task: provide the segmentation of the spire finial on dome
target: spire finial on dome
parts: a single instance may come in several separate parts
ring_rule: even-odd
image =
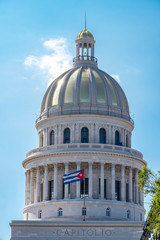
[[[86,10],[85,13],[85,26],[84,30],[86,30]]]

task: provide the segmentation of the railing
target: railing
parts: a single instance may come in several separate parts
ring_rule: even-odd
[[[92,61],[97,63],[98,62],[97,58],[96,58],[92,56],[85,55],[83,56],[79,55],[78,57],[73,58],[73,62],[82,61]]]
[[[57,152],[70,151],[90,151],[107,152],[123,154],[143,159],[143,157],[142,153],[134,149],[116,145],[105,144],[89,143],[69,143],[71,144],[66,144],[50,145],[43,147],[34,149],[28,152],[26,156],[27,158],[30,157],[34,156],[34,154],[41,153],[39,154],[43,153],[42,154],[47,151]]]

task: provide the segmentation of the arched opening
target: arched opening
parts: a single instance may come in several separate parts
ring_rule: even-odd
[[[106,216],[110,216],[111,215],[111,211],[110,208],[107,208],[106,211]]]
[[[58,211],[58,215],[59,217],[63,216],[63,212],[62,208],[59,208]]]
[[[115,145],[120,145],[119,138],[121,137],[119,135],[119,131],[116,131],[115,134]]]
[[[103,128],[102,127],[99,131],[99,142],[102,144],[106,144],[106,130]]]
[[[130,219],[131,215],[130,217],[130,210],[127,210],[127,219]]]
[[[88,143],[89,141],[89,131],[87,127],[83,127],[81,130],[81,143]]]
[[[54,132],[53,129],[50,133],[50,145],[54,145]]]
[[[129,147],[129,142],[128,135],[126,135],[126,147]]]
[[[82,210],[82,216],[86,216],[87,214],[86,215],[87,211],[86,213],[86,207],[83,207]]]
[[[70,130],[71,129],[67,128],[64,130],[63,143],[65,144],[70,143]]]

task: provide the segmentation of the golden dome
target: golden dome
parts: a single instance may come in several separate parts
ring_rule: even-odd
[[[92,33],[85,29],[79,33],[77,37],[77,39],[85,38],[89,38],[94,39],[93,35],[92,34]]]

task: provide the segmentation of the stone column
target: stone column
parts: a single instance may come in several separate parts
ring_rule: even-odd
[[[30,181],[30,203],[33,203],[34,201],[34,170],[35,169],[31,168],[31,172]]]
[[[43,146],[46,146],[46,129],[44,129],[43,132]]]
[[[44,172],[44,177],[43,192],[43,200],[46,201],[48,200],[48,167],[46,164],[44,167],[45,171]]]
[[[100,178],[101,176],[100,187],[101,192],[100,190],[101,199],[104,199],[104,164],[102,161],[101,164],[100,169],[101,173],[100,176],[101,174]]]
[[[68,199],[69,197],[69,195],[68,188],[69,190],[68,186],[70,185],[66,184],[65,185],[65,199]],[[65,164],[65,174],[68,174],[68,164],[69,166],[68,162],[66,163]]]
[[[25,171],[25,205],[27,205],[27,171]]]
[[[46,142],[45,146],[48,146],[49,145],[48,136],[48,128],[45,129],[46,134],[45,139],[45,144]]]
[[[27,206],[30,202],[30,170],[27,170],[26,173],[26,196],[27,196],[26,200],[26,204]]]
[[[62,144],[62,139],[63,133],[61,131],[61,125],[59,125],[58,128],[58,144]]]
[[[79,125],[77,122],[75,128],[76,129],[75,134],[75,142],[77,143],[81,142],[80,139],[80,134],[81,136]]]
[[[132,202],[132,197],[133,199],[132,194],[132,167],[130,167],[129,170],[129,202]]]
[[[92,199],[92,162],[89,162],[89,198]]]
[[[132,133],[130,131],[129,133],[129,146],[131,149],[131,137]]]
[[[143,194],[140,190],[140,205],[143,206],[143,195],[142,197]]]
[[[78,43],[77,45],[76,43],[76,57],[80,56],[79,55]]]
[[[71,128],[71,135],[70,133],[71,137],[70,142],[73,143],[75,143],[75,124],[73,124]]]
[[[137,200],[139,200],[138,197],[138,169],[135,169],[135,201],[137,205],[139,201]]]
[[[90,128],[90,141],[88,142],[93,143],[94,143],[93,137],[94,138],[93,136],[95,133],[93,129],[94,126],[93,123],[91,123]]]
[[[82,58],[83,60],[84,52],[84,43],[82,43]]]
[[[121,165],[121,201],[125,201],[125,166],[123,165]]]
[[[55,163],[54,166],[54,198],[56,201],[58,197],[57,192],[57,177],[58,173],[57,175],[58,171],[57,172],[58,168],[57,163]]]
[[[94,132],[95,136],[95,143],[99,143],[98,139],[99,137],[98,131],[98,127],[96,123],[95,126],[95,134]]]
[[[124,145],[126,148],[126,130],[124,128]]]
[[[115,164],[112,164],[111,175],[111,199],[114,200],[115,200]]]
[[[42,133],[38,132],[38,146],[41,147],[41,134]]]
[[[76,182],[76,198],[79,199],[80,197],[80,181]],[[77,162],[77,171],[80,170],[80,162]]]
[[[37,173],[36,186],[36,193],[37,191],[36,197],[36,201],[39,202],[40,202],[40,168],[38,165],[37,169]]]

